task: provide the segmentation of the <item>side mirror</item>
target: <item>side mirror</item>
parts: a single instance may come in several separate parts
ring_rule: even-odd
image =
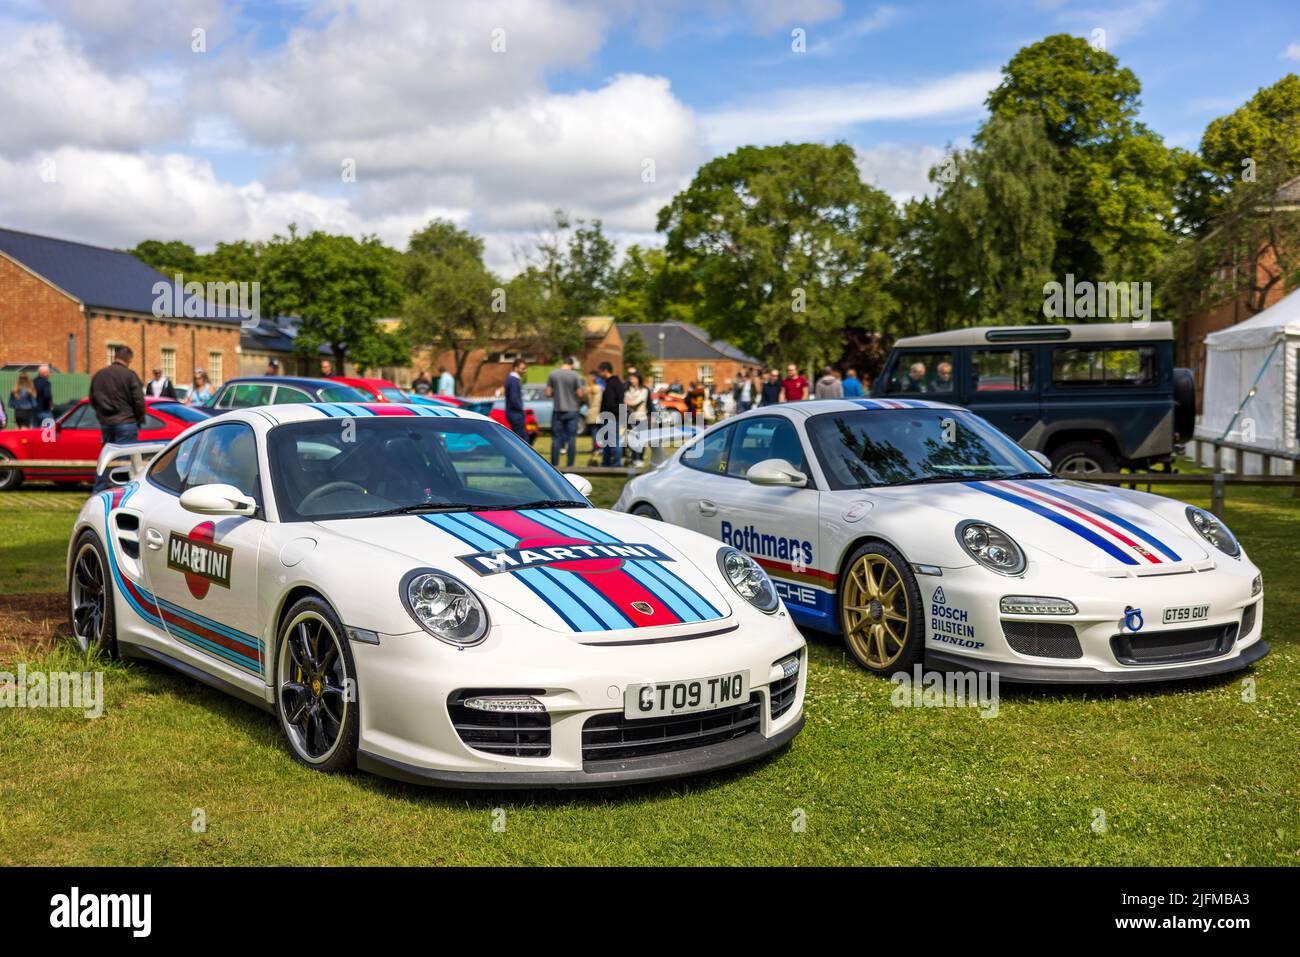
[[[762,486],[801,488],[807,485],[808,477],[784,459],[768,459],[755,464],[746,472],[746,478],[751,484]]]
[[[1035,450],[1029,450],[1029,455],[1039,464],[1048,471],[1052,471],[1053,467],[1051,461],[1046,455],[1039,451]]]
[[[180,497],[180,505],[188,511],[206,515],[252,515],[256,510],[256,501],[251,497],[245,495],[233,486],[225,484],[206,484],[185,490]]]
[[[565,473],[564,476],[571,485],[584,497],[589,496],[593,489],[592,484],[583,476],[573,473]]]

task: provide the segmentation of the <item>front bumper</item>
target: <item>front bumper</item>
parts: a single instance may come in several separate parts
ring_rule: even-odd
[[[545,633],[531,625],[501,625],[482,646],[458,651],[425,634],[381,635],[379,644],[352,643],[357,672],[361,723],[358,766],[366,770],[408,782],[466,788],[595,787],[663,780],[727,768],[768,755],[786,745],[801,730],[807,666],[805,642],[783,609],[776,616],[734,621],[725,628],[646,644],[590,645]],[[623,690],[634,684],[702,679],[737,672],[748,672],[747,716],[722,733],[703,731],[674,738],[668,748],[609,746],[596,717],[623,716]],[[451,705],[467,694],[524,693],[545,704],[545,749],[528,744],[527,750],[505,753],[481,745]],[[617,740],[639,741],[640,720],[625,723]],[[787,676],[776,663],[798,654],[798,676]],[[697,713],[721,718],[737,707]]]
[[[1032,563],[1022,577],[1001,577],[978,566],[943,570],[943,575],[920,577],[925,612],[927,661],[939,668],[997,672],[1002,680],[1027,683],[1120,684],[1176,680],[1225,673],[1245,668],[1269,653],[1262,636],[1264,595],[1250,593],[1258,570],[1245,558],[1177,573],[1136,577],[1095,574],[1058,563]],[[1078,609],[1073,615],[1033,615],[1002,613],[999,600],[1014,595],[1067,599]],[[1164,624],[1164,609],[1208,605],[1204,619]],[[1128,610],[1140,610],[1141,620],[1125,615]]]

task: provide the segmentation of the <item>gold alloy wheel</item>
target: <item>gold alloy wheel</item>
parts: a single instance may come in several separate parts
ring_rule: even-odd
[[[841,596],[841,613],[845,636],[855,654],[872,669],[885,669],[899,659],[906,643],[910,618],[910,601],[904,581],[894,564],[882,555],[869,552],[861,556],[853,565],[846,576]]]

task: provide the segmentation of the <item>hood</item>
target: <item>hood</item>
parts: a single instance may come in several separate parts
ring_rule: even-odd
[[[1146,575],[1183,572],[1209,555],[1190,528],[1180,528],[1145,505],[1140,493],[1062,480],[958,482],[888,490],[885,494],[915,500],[920,488],[926,505],[949,512],[956,521],[974,519],[989,522],[1013,537],[1030,556],[1035,549],[1066,563],[1098,573]]]
[[[323,528],[373,547],[410,556],[413,567],[430,566],[458,577],[490,605],[497,602],[548,630],[584,637],[617,638],[633,631],[637,640],[701,630],[698,625],[730,617],[731,608],[710,579],[720,574],[708,575],[663,536],[630,515],[595,509],[531,509],[527,510],[463,512],[332,520],[319,523]]]

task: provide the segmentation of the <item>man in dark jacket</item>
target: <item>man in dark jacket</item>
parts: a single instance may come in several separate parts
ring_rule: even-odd
[[[602,434],[602,465],[609,467],[621,466],[621,437],[620,430],[622,423],[620,414],[624,401],[624,386],[609,362],[602,362],[597,368],[603,380],[603,388],[600,407],[601,419],[600,430]]]
[[[135,441],[145,418],[145,406],[142,382],[130,367],[134,352],[127,346],[117,346],[114,352],[114,362],[94,375],[90,384],[89,399],[100,423],[103,444]],[[97,476],[93,492],[98,492],[108,487],[107,476],[102,474]]]
[[[45,427],[53,418],[53,407],[52,386],[49,365],[43,363],[39,366],[37,376],[34,383],[36,402],[34,420],[38,426]]]
[[[528,442],[525,408],[522,391],[522,383],[527,364],[523,358],[516,358],[504,386],[505,416],[509,427],[521,438]]]

